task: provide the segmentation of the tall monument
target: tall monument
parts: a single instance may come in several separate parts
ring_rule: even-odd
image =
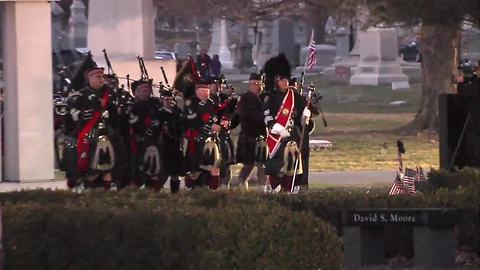
[[[218,53],[220,61],[222,65],[222,71],[229,70],[233,69],[233,63],[231,53],[228,45],[228,39],[227,22],[224,17],[219,20],[214,21],[213,26],[212,36],[212,40],[211,45],[209,49],[209,53],[210,57]]]
[[[82,0],[74,0],[71,6],[71,15],[69,21],[69,33],[71,41],[71,47],[77,47],[82,48],[87,47],[87,30],[88,24],[86,16],[86,8]]]

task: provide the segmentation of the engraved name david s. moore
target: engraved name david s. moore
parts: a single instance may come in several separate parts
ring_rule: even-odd
[[[373,213],[365,214],[353,213],[353,222],[358,223],[394,223],[398,222],[407,223],[413,223],[417,222],[417,216],[413,215],[404,214],[396,213]]]

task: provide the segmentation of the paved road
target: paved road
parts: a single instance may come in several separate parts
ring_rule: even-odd
[[[351,185],[362,186],[383,185],[392,183],[396,173],[392,170],[390,171],[361,171],[339,172],[310,172],[310,181],[311,185],[330,186],[353,186]],[[24,189],[28,190],[33,189],[66,189],[66,182],[57,180],[55,181],[47,181],[23,182],[19,183],[13,182],[0,182],[0,192],[5,192],[16,191]]]

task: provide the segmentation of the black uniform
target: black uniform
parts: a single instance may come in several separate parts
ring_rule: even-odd
[[[121,158],[121,162],[118,163],[118,169],[114,171],[113,179],[115,180],[116,187],[120,189],[129,185],[134,178],[134,170],[135,166],[134,162],[134,158],[131,151],[132,136],[130,126],[130,115],[133,109],[134,99],[129,92],[122,89],[117,89],[116,94],[117,98],[116,101],[118,116],[115,129],[120,142],[117,149],[118,154]]]
[[[231,171],[230,166],[236,163],[235,158],[233,142],[230,136],[230,126],[226,127],[222,127],[222,129],[218,135],[218,143],[221,155],[220,176],[222,184],[228,184],[231,180]],[[237,98],[235,96],[231,96],[221,93],[217,95],[212,97],[212,99],[214,102],[214,111],[216,115],[220,121],[227,121],[230,123],[236,107],[237,102]]]
[[[255,151],[254,151],[257,139],[261,136],[266,137],[266,128],[263,115],[262,104],[259,97],[255,94],[249,91],[242,95],[238,104],[237,110],[240,120],[241,129],[238,140],[237,149],[237,162],[245,164],[254,164],[255,160]]]
[[[184,175],[183,160],[184,158],[181,149],[183,138],[183,134],[185,130],[185,123],[183,114],[180,108],[176,105],[170,106],[163,105],[160,111],[160,117],[161,133],[160,137],[162,161],[162,178],[166,179],[170,176],[170,184],[172,193],[179,191],[179,176]]]
[[[268,158],[265,164],[266,170],[266,174],[270,176],[270,182],[274,190],[277,185],[282,185],[282,190],[287,191],[291,188],[291,184],[295,161],[285,155],[285,149],[288,142],[296,142],[298,148],[302,129],[302,115],[306,105],[304,98],[295,92],[294,97],[295,100],[292,114],[289,122],[286,128],[290,132],[290,136],[282,139],[280,146],[273,157]],[[276,89],[266,98],[265,108],[264,112],[265,118],[265,122],[270,130],[276,122],[275,121],[277,114],[280,109],[286,93]],[[298,183],[298,177],[295,184],[296,186]],[[299,174],[297,171],[297,177]]]
[[[218,168],[220,164],[220,155],[218,147],[218,136],[212,132],[212,125],[218,123],[219,120],[215,113],[213,100],[209,99],[202,101],[194,95],[192,98],[186,101],[184,111],[187,129],[185,135],[187,142],[184,164],[185,172],[187,175],[185,178],[185,184],[188,188],[209,184],[211,188],[216,189],[219,183],[214,184],[211,180],[210,171],[213,168]],[[194,180],[188,176],[188,174],[201,172],[201,177]],[[218,181],[218,177],[214,180]]]
[[[133,154],[135,158],[135,184],[140,186],[144,184],[148,187],[152,187],[159,190],[163,184],[159,183],[159,178],[162,167],[161,164],[161,154],[159,145],[160,125],[160,104],[158,99],[151,98],[147,100],[136,100],[131,113],[130,120],[133,141],[131,145]]]
[[[70,109],[70,116],[67,121],[67,135],[65,140],[64,155],[64,163],[69,187],[73,187],[77,185],[83,177],[93,175],[109,172],[115,167],[116,155],[114,148],[115,136],[114,128],[118,117],[115,105],[115,93],[111,90],[104,87],[97,91],[87,86],[80,91],[72,94],[67,100],[67,104]],[[84,183],[88,186],[93,183]]]
[[[241,181],[245,182],[250,174],[256,162],[257,163],[258,169],[257,174],[259,178],[258,181],[263,183],[264,173],[264,163],[266,155],[263,151],[266,151],[266,146],[265,142],[266,136],[266,129],[260,97],[252,92],[248,91],[241,96],[237,108],[237,112],[239,117],[241,128],[237,145],[237,162],[244,164],[239,174],[239,177]]]

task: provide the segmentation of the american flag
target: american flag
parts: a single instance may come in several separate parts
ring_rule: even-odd
[[[407,191],[402,182],[399,174],[397,172],[397,175],[390,189],[389,194],[390,195],[396,195],[400,194],[407,193]]]
[[[309,71],[315,66],[316,66],[317,57],[316,52],[316,45],[314,39],[314,30],[312,30],[312,32],[309,47],[308,59],[306,64],[308,67],[307,71],[308,70]]]
[[[412,169],[406,168],[405,171],[405,173],[402,180],[404,185],[407,189],[409,193],[417,193],[415,183],[417,179],[417,173],[416,171]]]
[[[417,166],[417,177],[416,181],[426,181],[427,179],[423,171],[423,168],[421,166]]]

